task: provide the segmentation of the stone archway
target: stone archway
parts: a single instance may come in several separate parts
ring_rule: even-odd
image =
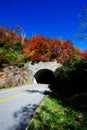
[[[49,70],[53,73],[55,70],[57,68],[61,66],[61,64],[56,62],[41,62],[33,64],[31,63],[33,62],[27,62],[26,65],[27,69],[29,73],[30,78],[29,76],[30,80],[30,82],[33,83],[37,83],[35,78],[35,74],[39,75],[36,73],[38,72],[45,69],[48,70]],[[44,71],[44,73],[45,73],[45,72]]]
[[[34,76],[34,78],[35,78],[37,83],[49,84],[53,84],[55,81],[55,75],[54,77],[53,71],[52,71],[48,69],[42,69],[38,71],[37,71]]]

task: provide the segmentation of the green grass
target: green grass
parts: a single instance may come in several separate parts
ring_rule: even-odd
[[[31,122],[29,126],[28,130],[87,130],[87,115],[84,113],[80,111],[77,111],[72,107],[68,105],[68,106],[63,105],[62,101],[57,99],[50,96],[47,96],[45,99],[45,100],[42,104],[37,110],[34,118]]]

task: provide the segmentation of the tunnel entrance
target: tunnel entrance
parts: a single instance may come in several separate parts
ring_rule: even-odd
[[[42,69],[37,72],[36,73],[34,76],[35,80],[36,78],[37,83],[49,84],[53,84],[55,81],[55,77],[52,71],[48,69]]]

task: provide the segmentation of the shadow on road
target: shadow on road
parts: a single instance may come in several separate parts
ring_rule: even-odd
[[[27,92],[32,93],[38,93],[44,95],[46,95],[50,92],[46,90],[45,91],[33,90],[31,91],[27,90]]]
[[[28,125],[30,120],[33,118],[34,114],[35,111],[38,106],[39,105],[33,104],[35,105],[29,104],[26,106],[21,108],[21,109],[16,112],[15,112],[13,116],[14,116],[14,120],[16,120],[16,124],[11,128],[8,130],[25,130],[27,126]]]
[[[26,106],[21,108],[21,109],[14,113],[13,118],[14,118],[14,122],[16,122],[13,127],[12,127],[8,130],[25,130],[27,126],[32,119],[34,115],[35,111],[38,106],[37,104],[30,104],[26,105]],[[27,90],[26,92],[28,92],[32,94],[34,93],[38,93],[42,95],[44,95],[48,94],[48,93],[47,89],[46,91],[32,90],[32,91]]]

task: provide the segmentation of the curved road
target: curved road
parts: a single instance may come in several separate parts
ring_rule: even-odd
[[[33,118],[35,110],[43,100],[45,95],[45,93],[44,93],[46,90],[49,91],[48,85],[38,84],[33,84],[33,85],[18,87],[19,88],[14,88],[5,90],[1,90],[0,93],[0,130],[25,130],[31,119]]]

